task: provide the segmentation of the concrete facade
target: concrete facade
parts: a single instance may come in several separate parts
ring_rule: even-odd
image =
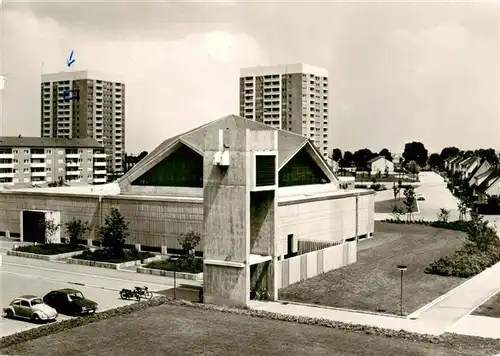
[[[76,218],[89,223],[91,230],[86,238],[90,241],[98,239],[96,233],[113,206],[116,207],[130,224],[130,236],[126,243],[131,246],[139,244],[143,250],[178,253],[180,248],[178,241],[182,234],[194,231],[203,234],[202,242],[197,248],[204,256],[204,295],[207,302],[246,306],[253,291],[266,290],[272,299],[276,299],[280,281],[275,278],[278,263],[294,257],[307,246],[307,253],[339,245],[339,251],[358,238],[372,236],[374,227],[374,196],[372,190],[341,189],[339,181],[326,163],[321,154],[307,139],[235,116],[229,116],[184,134],[165,141],[115,183],[86,189],[70,187],[18,189],[0,191],[0,231],[11,237],[22,233],[21,215],[23,211],[42,210],[60,214],[60,222],[64,223]],[[148,186],[145,174],[168,162],[181,147],[187,147],[202,156],[202,182],[190,179],[191,186],[179,186],[178,176],[172,177],[174,186]],[[349,257],[338,261],[325,261],[324,266],[337,266],[352,262],[353,249],[349,247]],[[275,157],[273,164],[265,169],[257,158],[266,156]],[[182,161],[178,167],[181,171],[189,162]],[[194,171],[187,170],[189,176]],[[263,177],[268,180],[263,184]]]
[[[77,139],[26,137],[0,137],[0,185],[10,185],[22,183],[41,184],[55,182],[59,180],[97,184],[106,183],[105,157],[104,150],[101,144],[91,138]]]
[[[329,114],[328,110],[329,98],[328,70],[305,64],[289,64],[268,67],[260,66],[240,69],[240,116],[257,121],[278,129],[290,131],[307,137],[314,143],[325,159],[328,159],[329,145]]]
[[[85,138],[90,137],[95,139],[100,143],[104,145],[107,164],[105,168],[108,172],[123,172],[124,168],[125,148],[125,84],[121,83],[119,79],[107,74],[91,71],[78,71],[74,72],[62,72],[42,75],[41,92],[41,137]],[[69,93],[69,98],[64,93]]]

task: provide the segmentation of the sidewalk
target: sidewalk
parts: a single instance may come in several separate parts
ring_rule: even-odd
[[[414,313],[411,317],[416,317],[421,321],[437,323],[441,324],[445,327],[445,331],[451,328],[464,317],[496,293],[500,291],[500,263],[497,264],[487,269],[478,275],[470,279],[458,287],[451,294],[439,301],[435,301]]]
[[[320,307],[306,306],[294,304],[282,304],[279,302],[265,302],[253,300],[249,302],[249,307],[253,309],[295,316],[301,316],[315,318],[320,318],[335,321],[383,328],[395,330],[404,330],[412,332],[423,333],[434,335],[442,334],[442,330],[434,330],[431,325],[426,325],[419,321],[394,317],[383,316],[329,309]]]
[[[326,308],[293,304],[282,304],[278,302],[270,302],[250,301],[249,308],[288,315],[327,319],[334,321],[379,327],[395,330],[402,330],[433,335],[439,335],[446,332],[454,332],[469,335],[488,337],[500,337],[500,319],[470,316],[470,312],[476,308],[494,294],[500,291],[500,263],[497,263],[453,290],[410,315],[414,320],[409,317],[405,319],[396,317],[384,316],[330,309]]]

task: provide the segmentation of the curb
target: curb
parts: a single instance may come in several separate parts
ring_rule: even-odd
[[[453,294],[468,284],[476,278],[480,276],[481,276],[481,274],[495,266],[495,265],[486,269],[479,274],[470,278],[461,284],[442,295],[413,313],[408,316],[411,318],[417,318],[423,313],[435,305]],[[486,300],[490,298],[491,298],[491,294]],[[495,293],[494,294],[498,293],[498,291]],[[474,309],[478,307],[476,305],[476,307]]]
[[[447,332],[451,329],[467,316],[471,315],[471,313],[498,293],[500,292],[500,287],[498,290],[493,293],[476,305],[471,309],[464,315],[458,319],[455,323],[453,323],[450,327],[446,328],[444,332]]]
[[[278,300],[274,302],[284,305],[294,305],[314,308],[341,311],[350,313],[354,313],[371,315],[384,317],[395,318],[403,320],[408,320],[410,316],[403,316],[399,315],[380,312],[376,312],[363,310],[360,310],[345,308],[328,306],[305,303],[301,303],[297,302],[282,300]]]

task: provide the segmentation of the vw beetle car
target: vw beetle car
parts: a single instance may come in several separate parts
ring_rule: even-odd
[[[81,291],[73,289],[67,288],[49,292],[43,299],[45,303],[57,310],[59,313],[74,316],[85,314],[91,314],[95,312],[98,306],[96,302],[85,298]]]
[[[14,318],[14,317],[31,320],[36,323],[44,321],[55,321],[59,313],[55,309],[44,303],[43,299],[34,295],[23,295],[13,300],[6,309],[4,307],[4,312],[7,317]]]

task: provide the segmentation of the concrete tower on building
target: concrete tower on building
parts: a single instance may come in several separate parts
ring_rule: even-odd
[[[240,70],[240,116],[266,124],[275,128],[290,131],[304,136],[310,139],[324,156],[327,160],[329,150],[328,131],[329,131],[328,122],[329,115],[328,108],[328,70],[304,64],[289,64],[276,66],[244,68]]]
[[[106,169],[109,175],[113,173],[120,174],[124,169],[125,145],[125,85],[121,82],[104,74],[90,71],[76,71],[74,72],[63,72],[42,75],[41,92],[41,136],[55,138],[93,138],[104,145],[106,157]]]

